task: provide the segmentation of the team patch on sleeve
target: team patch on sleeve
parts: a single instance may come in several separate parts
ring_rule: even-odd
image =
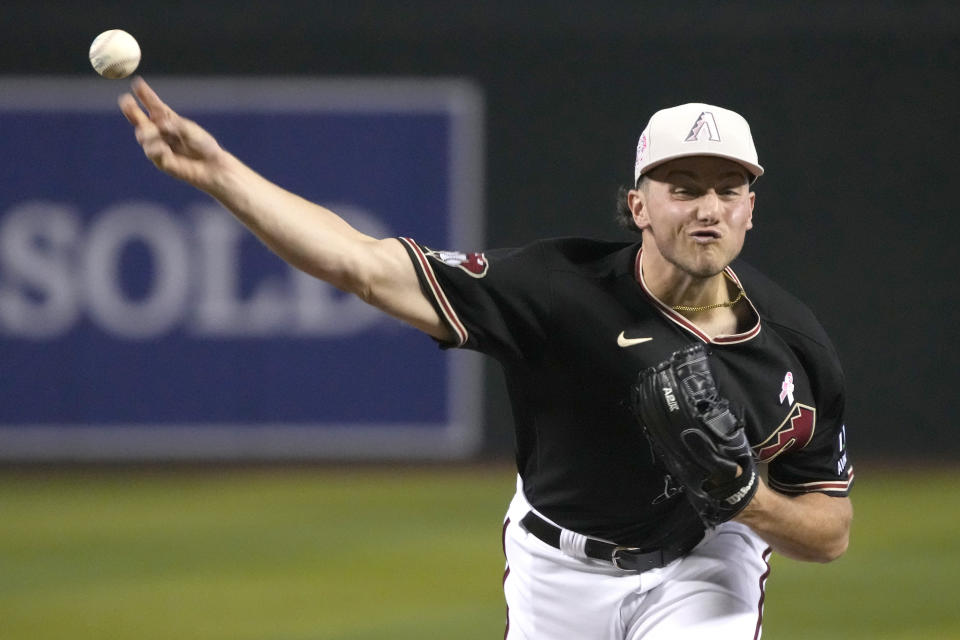
[[[460,268],[468,274],[476,278],[481,278],[486,275],[489,265],[483,253],[467,253],[451,251],[440,251],[424,248],[424,255],[429,258],[441,261],[448,266]]]

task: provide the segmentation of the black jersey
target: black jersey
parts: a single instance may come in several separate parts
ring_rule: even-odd
[[[444,347],[465,347],[491,355],[503,365],[515,422],[517,463],[527,499],[538,511],[570,530],[631,546],[652,547],[670,536],[701,526],[693,511],[654,456],[629,407],[629,390],[639,371],[669,358],[673,352],[699,340],[709,345],[711,365],[720,391],[745,416],[748,438],[772,488],[788,493],[821,492],[839,497],[848,494],[854,474],[847,458],[843,420],[844,384],[838,359],[822,327],[806,307],[748,265],[738,261],[726,273],[743,287],[758,321],[745,333],[711,338],[646,290],[639,268],[641,245],[578,239],[544,240],[522,248],[470,254],[430,250],[405,237],[402,241],[417,269],[423,290],[455,335],[455,342]]]

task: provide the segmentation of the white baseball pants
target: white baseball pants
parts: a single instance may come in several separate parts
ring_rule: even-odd
[[[769,571],[769,547],[745,525],[730,522],[713,529],[690,554],[662,568],[640,573],[621,571],[608,562],[571,556],[542,541],[524,529],[520,522],[530,509],[518,478],[518,490],[510,506],[504,523],[504,551],[507,562],[503,585],[507,606],[506,640],[722,640],[752,640],[760,638],[765,584]]]

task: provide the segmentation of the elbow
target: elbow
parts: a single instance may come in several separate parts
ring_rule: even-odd
[[[851,526],[852,522],[852,509],[848,502],[845,502],[842,515],[837,520],[837,529],[827,542],[820,547],[818,555],[815,561],[823,563],[828,563],[838,559],[844,555],[849,547]]]
[[[395,274],[410,262],[405,253],[401,254],[403,259],[398,261],[395,253],[388,251],[394,248],[388,241],[371,241],[365,243],[363,251],[353,254],[339,266],[337,279],[330,283],[344,292],[355,296],[365,303],[383,309],[384,294],[394,287]]]
[[[799,560],[824,564],[832,562],[842,557],[849,548],[853,511],[848,499],[842,500],[831,498],[831,502],[827,504],[834,509],[830,517],[820,520],[816,529],[817,533],[808,538],[807,544],[793,550],[797,552],[794,557]]]
[[[825,564],[835,561],[844,555],[849,545],[849,538],[846,534],[838,537],[820,541],[816,544],[773,546],[775,550],[786,556],[798,561]]]
[[[361,261],[357,262],[345,260],[318,277],[342,292],[356,296],[365,303],[374,304],[376,297],[376,276],[370,264],[365,264]]]
[[[845,554],[849,546],[849,532],[845,532],[844,534],[830,544],[822,548],[814,561],[825,564],[835,561]]]

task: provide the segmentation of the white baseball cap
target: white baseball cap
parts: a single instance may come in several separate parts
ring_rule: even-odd
[[[749,125],[743,117],[734,111],[703,103],[689,103],[658,111],[651,117],[638,142],[634,175],[634,185],[639,180],[640,176],[657,166],[674,159],[687,156],[706,155],[727,158],[744,166],[755,179],[765,172],[759,164]]]

